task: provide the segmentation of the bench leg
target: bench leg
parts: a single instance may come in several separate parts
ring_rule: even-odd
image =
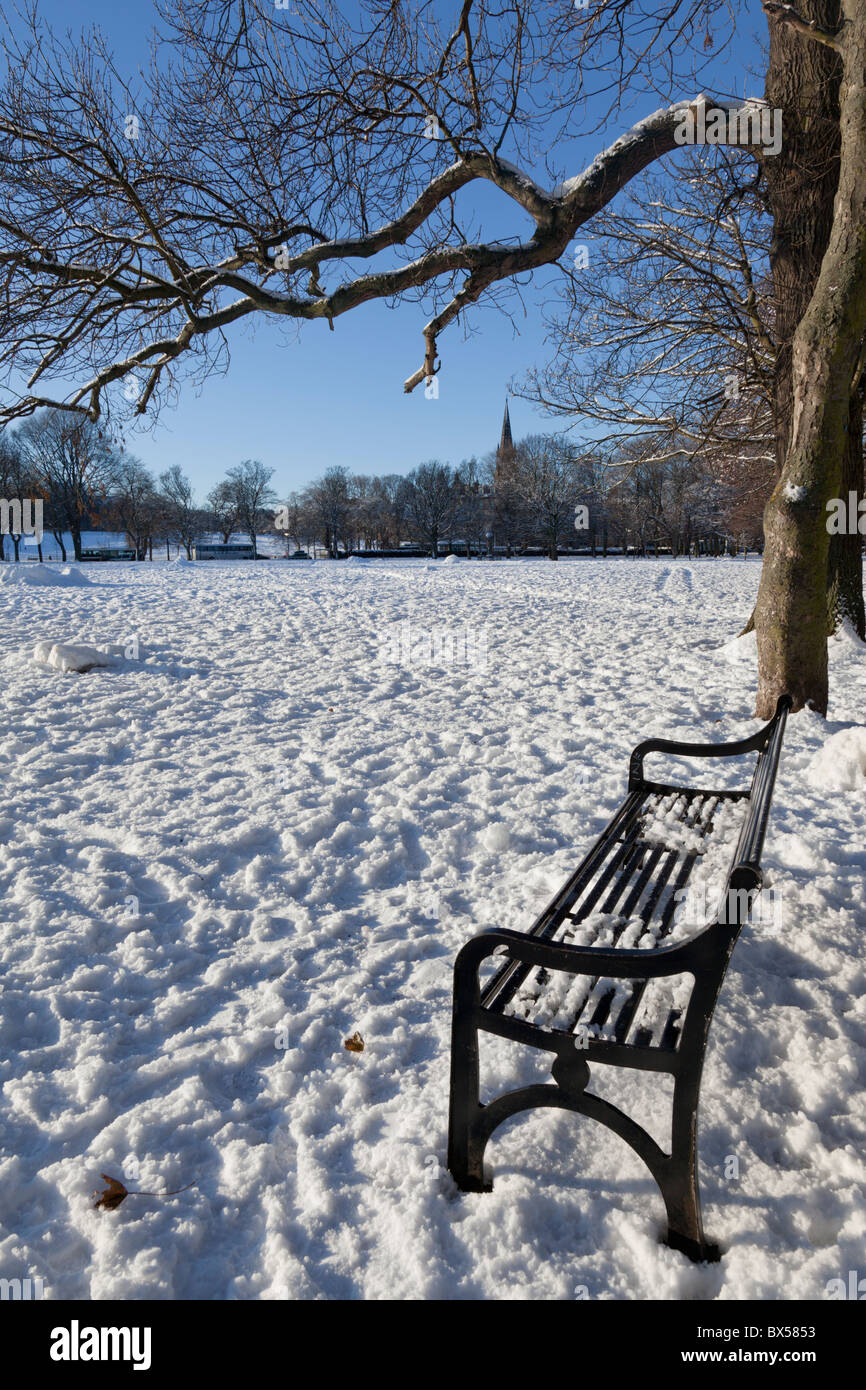
[[[697,1162],[697,1108],[700,1076],[695,1080],[677,1083],[674,1096],[671,1156],[664,1175],[659,1181],[668,1219],[668,1231],[664,1242],[697,1262],[705,1261],[714,1262],[721,1258],[719,1247],[706,1240],[703,1232]]]
[[[491,1191],[493,1183],[484,1179],[483,1158],[488,1136],[484,1132],[481,1119],[478,1031],[473,1016],[478,990],[476,972],[459,972],[455,984],[452,1036],[448,1150],[447,1165],[460,1191],[471,1192]]]
[[[561,1086],[537,1085],[506,1094],[486,1108],[480,1105],[478,1032],[471,1014],[462,1012],[456,1001],[453,1030],[448,1156],[448,1168],[461,1192],[490,1192],[493,1182],[485,1179],[483,1159],[487,1141],[499,1123],[526,1108],[551,1105],[583,1113],[612,1129],[642,1157],[655,1177],[666,1208],[668,1228],[664,1243],[696,1262],[716,1262],[722,1257],[718,1246],[706,1240],[702,1224],[697,1162],[697,1108],[699,1076],[676,1082],[672,1122],[672,1151],[666,1156],[634,1121],[601,1099],[582,1090],[588,1077],[580,1076],[579,1094]]]

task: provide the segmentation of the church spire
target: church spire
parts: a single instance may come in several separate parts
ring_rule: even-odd
[[[507,398],[506,397],[501,437],[498,453],[500,460],[513,450],[513,443],[509,411]]]
[[[500,483],[502,476],[501,470],[508,468],[513,457],[514,450],[507,396],[506,398],[500,443],[496,452],[495,461],[494,488]]]

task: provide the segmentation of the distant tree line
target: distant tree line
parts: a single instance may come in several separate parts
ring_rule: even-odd
[[[655,458],[645,438],[620,448],[615,460],[579,448],[563,434],[532,434],[507,450],[452,466],[434,459],[405,474],[366,476],[337,465],[280,504],[271,482],[274,470],[251,458],[231,468],[200,503],[179,463],[156,475],[84,417],[44,409],[0,436],[0,498],[42,498],[44,532],[53,536],[65,561],[69,542],[75,559],[82,558],[82,534],[92,529],[121,531],[138,560],[153,558],[154,546],[176,547],[190,557],[197,537],[216,533],[225,544],[238,533],[249,538],[254,554],[261,534],[279,534],[288,553],[323,547],[332,558],[356,549],[390,550],[415,542],[433,556],[454,549],[466,554],[542,552],[554,560],[562,550],[585,549],[602,554],[615,550],[719,553],[732,545],[760,546],[760,509],[744,507],[742,488],[684,444],[679,451],[666,440]],[[21,534],[0,537],[2,559],[20,559]]]
[[[663,549],[675,554],[719,553],[732,548],[761,546],[760,506],[750,508],[738,478],[722,475],[685,444],[678,451],[666,442],[658,457],[647,456],[645,437],[638,448],[621,447],[614,461],[579,449],[562,434],[535,434],[480,462],[472,458],[454,467],[433,459],[405,475],[366,476],[336,465],[305,489],[292,493],[277,514],[278,528],[293,547],[306,550],[322,544],[331,556],[357,549],[394,549],[414,540],[434,555],[445,549],[477,554],[495,550],[508,555],[541,551],[554,560],[561,550],[588,549],[594,553],[628,549],[644,554]]]
[[[248,536],[255,550],[256,536],[273,529],[275,496],[269,482],[274,472],[256,460],[246,460],[229,470],[201,505],[197,502],[192,484],[178,463],[155,476],[142,462],[124,450],[88,419],[52,409],[35,413],[15,430],[0,434],[0,498],[42,499],[44,533],[52,535],[65,561],[70,540],[74,559],[82,559],[82,534],[89,530],[121,531],[138,560],[152,558],[154,545],[175,546],[189,557],[197,536],[215,531],[225,538],[238,531]],[[0,535],[0,558],[19,560],[23,534]]]

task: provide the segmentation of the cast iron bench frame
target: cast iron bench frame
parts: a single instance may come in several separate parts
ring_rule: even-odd
[[[448,1167],[462,1192],[490,1191],[493,1182],[484,1173],[484,1152],[491,1135],[506,1119],[529,1108],[554,1106],[596,1119],[625,1140],[646,1164],[661,1190],[668,1221],[667,1244],[696,1260],[718,1260],[720,1250],[704,1238],[697,1167],[697,1121],[700,1084],[709,1027],[731,954],[763,881],[760,864],[787,715],[794,701],[784,694],[771,721],[750,738],[721,744],[696,744],[653,738],[640,743],[631,754],[627,797],[576,870],[527,933],[495,927],[476,936],[462,948],[455,963]],[[579,922],[591,913],[602,892],[637,882],[643,895],[667,852],[667,888],[684,887],[698,854],[685,851],[678,874],[671,875],[675,851],[640,840],[641,811],[653,793],[683,796],[687,813],[695,798],[748,803],[718,912],[705,927],[684,942],[652,949],[582,946],[551,940],[567,919]],[[620,1037],[575,1036],[584,1003],[568,1030],[539,1025],[503,1012],[535,967],[609,982],[636,981],[624,1010],[628,1016]],[[592,1062],[674,1075],[670,1154],[645,1129],[616,1106],[587,1090]],[[557,1055],[552,1067],[553,1084],[541,1083],[506,1092],[487,1104],[480,1103],[478,1031],[489,1032]],[[649,752],[696,758],[734,758],[752,752],[759,753],[749,790],[708,790],[650,781],[643,776],[643,759]],[[672,1030],[670,1015],[660,1042],[652,1047],[625,1041],[649,982],[662,976],[692,975],[692,994]],[[486,958],[498,952],[506,957],[500,969],[482,985],[478,972]],[[661,937],[669,932],[674,911],[673,890],[667,899]],[[649,895],[657,906],[662,889],[654,887]],[[710,829],[718,806],[713,805],[704,833]],[[576,918],[568,914],[583,893]]]

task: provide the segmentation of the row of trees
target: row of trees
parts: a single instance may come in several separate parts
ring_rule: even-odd
[[[43,499],[43,528],[54,537],[65,561],[69,539],[76,559],[82,558],[82,533],[92,527],[121,530],[139,559],[152,554],[154,544],[177,545],[190,556],[196,537],[215,532],[226,542],[237,532],[248,536],[255,551],[258,535],[276,532],[300,550],[323,544],[332,556],[354,548],[385,549],[418,540],[436,554],[442,543],[464,545],[468,554],[503,546],[508,555],[539,546],[554,560],[561,547],[668,549],[687,554],[697,543],[712,550],[736,525],[738,491],[686,446],[647,459],[643,437],[624,448],[614,466],[594,452],[582,452],[561,434],[536,434],[480,462],[472,457],[454,468],[433,459],[408,474],[369,477],[337,465],[279,506],[271,481],[274,471],[251,459],[231,468],[200,504],[188,477],[177,463],[155,477],[140,461],[114,445],[85,418],[45,409],[0,437],[0,496]],[[749,546],[759,543],[759,516],[733,531]],[[10,536],[13,558],[19,559],[21,535]]]
[[[676,554],[690,553],[697,547],[716,553],[731,542],[754,548],[760,545],[760,511],[744,508],[740,490],[684,446],[654,459],[643,458],[643,442],[621,449],[614,465],[595,453],[581,451],[561,434],[536,434],[524,439],[506,453],[462,462],[456,469],[433,459],[407,475],[368,477],[335,465],[309,487],[292,494],[279,515],[279,528],[296,547],[306,549],[321,542],[334,557],[342,549],[389,549],[410,540],[422,542],[434,555],[443,542],[450,548],[463,545],[468,555],[497,547],[509,555],[540,547],[554,560],[561,548],[588,547],[595,551],[632,548],[644,553],[660,546]]]
[[[82,533],[93,528],[123,531],[138,560],[152,556],[154,543],[174,544],[190,555],[195,538],[206,532],[219,532],[226,540],[236,530],[248,535],[255,549],[257,535],[273,526],[273,505],[277,500],[270,483],[273,472],[257,460],[246,460],[231,469],[202,505],[197,502],[191,482],[177,463],[155,477],[139,460],[114,444],[103,430],[85,418],[49,408],[33,415],[14,430],[0,434],[0,497],[42,499],[44,531],[53,536],[65,561],[69,539],[75,559],[82,559]],[[22,534],[10,534],[11,558],[19,560]],[[0,558],[6,559],[6,537],[0,537]]]

